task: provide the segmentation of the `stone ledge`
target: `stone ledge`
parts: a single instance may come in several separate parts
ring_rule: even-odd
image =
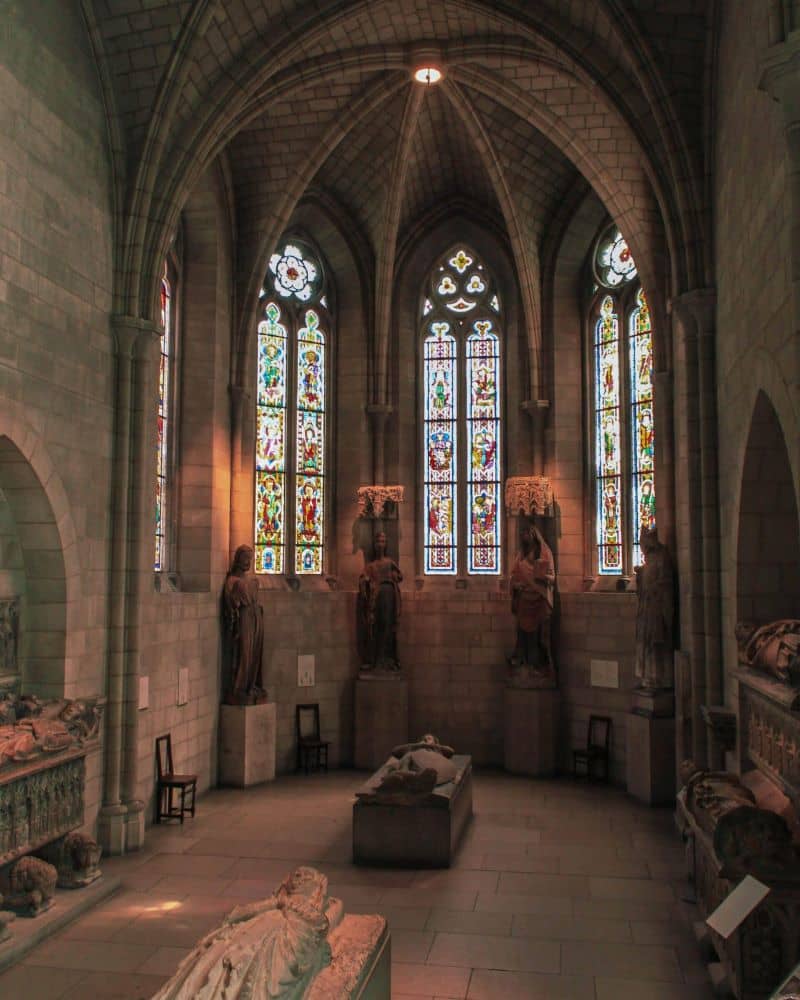
[[[0,945],[0,972],[18,962],[36,946],[68,925],[85,912],[115,893],[122,883],[119,877],[104,875],[88,887],[81,889],[57,891],[51,908],[39,916],[34,918],[18,917],[8,926],[12,936]]]

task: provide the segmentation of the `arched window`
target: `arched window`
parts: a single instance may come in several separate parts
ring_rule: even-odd
[[[157,573],[172,569],[170,555],[170,521],[172,517],[170,464],[172,456],[173,418],[174,414],[174,368],[176,311],[176,290],[177,276],[174,264],[169,258],[164,265],[160,290],[160,310],[161,334],[157,423],[157,455],[154,568]]]
[[[596,537],[596,567],[598,574],[607,576],[631,574],[632,568],[642,562],[637,538],[642,527],[655,527],[654,433],[652,377],[653,371],[652,329],[645,295],[639,284],[635,263],[624,238],[614,225],[602,235],[594,255],[595,292],[591,309],[594,446],[594,494]]]
[[[330,327],[323,268],[317,256],[302,243],[289,241],[271,258],[260,305],[261,318],[258,327],[255,523],[256,573],[321,574],[324,568],[324,537],[326,454],[326,356]]]
[[[500,303],[489,274],[474,252],[460,245],[439,259],[431,272],[422,306],[423,466],[423,571],[430,575],[454,575],[465,569],[468,574],[500,574],[501,566],[500,478],[501,474],[501,345],[499,328]]]

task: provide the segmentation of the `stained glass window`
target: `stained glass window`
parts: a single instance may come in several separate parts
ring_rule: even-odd
[[[424,344],[425,428],[425,505],[426,513],[425,536],[425,572],[433,574],[455,574],[457,570],[457,509],[456,480],[457,406],[456,341],[450,333],[450,323],[440,321],[431,323]]]
[[[427,295],[422,299],[423,342],[424,566],[426,574],[456,575],[460,568],[471,574],[499,574],[501,570],[501,528],[500,507],[501,451],[500,339],[497,327],[500,304],[491,279],[474,252],[458,246],[440,260],[431,273]],[[463,386],[463,402],[457,386]]]
[[[327,306],[321,265],[308,250],[295,243],[288,243],[270,259],[269,276],[279,299],[266,297],[258,332],[255,527],[256,573],[278,574],[292,571],[298,575],[322,573],[324,562],[326,335],[324,328]]]
[[[618,320],[612,297],[605,296],[600,305],[600,315],[595,324],[595,417],[596,439],[598,546],[600,574],[622,573],[622,530],[620,477],[621,471],[619,358]]]
[[[500,430],[499,369],[499,342],[490,320],[476,320],[466,344],[467,422],[467,438],[469,459],[468,504],[470,523],[468,566],[470,573],[498,573],[500,569],[499,498],[500,494],[499,463]]]
[[[634,551],[634,565],[641,564],[642,558],[637,539],[641,528],[652,529],[655,525],[654,436],[653,394],[652,385],[653,354],[650,316],[644,293],[640,288],[636,298],[636,306],[631,314],[629,322],[629,362],[631,426],[631,468]]]
[[[156,572],[167,569],[167,550],[168,476],[168,449],[170,422],[171,388],[170,383],[173,328],[173,293],[166,261],[160,291],[160,318],[162,327],[159,364],[159,391],[157,421],[156,468],[155,551],[154,567]]]
[[[655,497],[653,351],[651,318],[643,290],[632,283],[638,272],[626,242],[616,227],[611,227],[599,241],[594,260],[594,274],[599,286],[593,322],[593,350],[595,489],[598,572],[602,575],[619,575],[631,572],[643,560],[637,538],[642,527],[655,528]]]

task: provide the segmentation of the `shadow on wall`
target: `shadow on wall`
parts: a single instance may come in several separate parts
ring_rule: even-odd
[[[737,619],[764,623],[778,619],[797,616],[800,605],[800,525],[790,462],[785,440],[778,416],[767,395],[761,390],[756,399],[743,466],[740,501],[737,561]]]
[[[59,531],[51,503],[33,467],[10,438],[4,435],[0,441],[0,598],[20,597],[18,671],[22,690],[43,696],[58,697],[64,694],[65,676],[67,587],[64,558]]]

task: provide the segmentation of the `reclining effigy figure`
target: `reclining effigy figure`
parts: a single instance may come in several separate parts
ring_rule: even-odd
[[[768,675],[782,683],[795,687],[800,687],[800,619],[780,619],[759,627],[754,622],[744,621],[737,623],[735,630],[740,663],[752,669]]]
[[[356,794],[361,801],[400,804],[416,803],[430,796],[436,787],[457,780],[458,769],[451,759],[454,754],[453,748],[441,745],[433,734],[426,734],[417,742],[396,747],[384,765],[376,774],[376,782],[367,789]]]
[[[326,936],[343,918],[342,902],[327,895],[327,878],[311,867],[300,867],[283,881],[274,894],[266,899],[238,907],[231,912],[221,926],[203,938],[183,961],[174,975],[156,994],[152,1000],[249,1000],[256,997],[265,1000],[292,1000],[303,997],[318,972],[331,962],[331,950]]]
[[[0,699],[0,767],[29,760],[43,753],[51,753],[79,745],[98,736],[102,714],[102,701],[96,697],[85,699],[58,699],[43,702],[34,695],[7,694]]]
[[[723,865],[725,878],[734,878],[749,873],[774,873],[800,875],[800,852],[792,840],[792,835],[786,820],[773,811],[760,808],[752,792],[731,772],[701,771],[692,761],[685,761],[680,769],[684,784],[683,794],[686,806],[700,828],[711,836],[715,853]]]

